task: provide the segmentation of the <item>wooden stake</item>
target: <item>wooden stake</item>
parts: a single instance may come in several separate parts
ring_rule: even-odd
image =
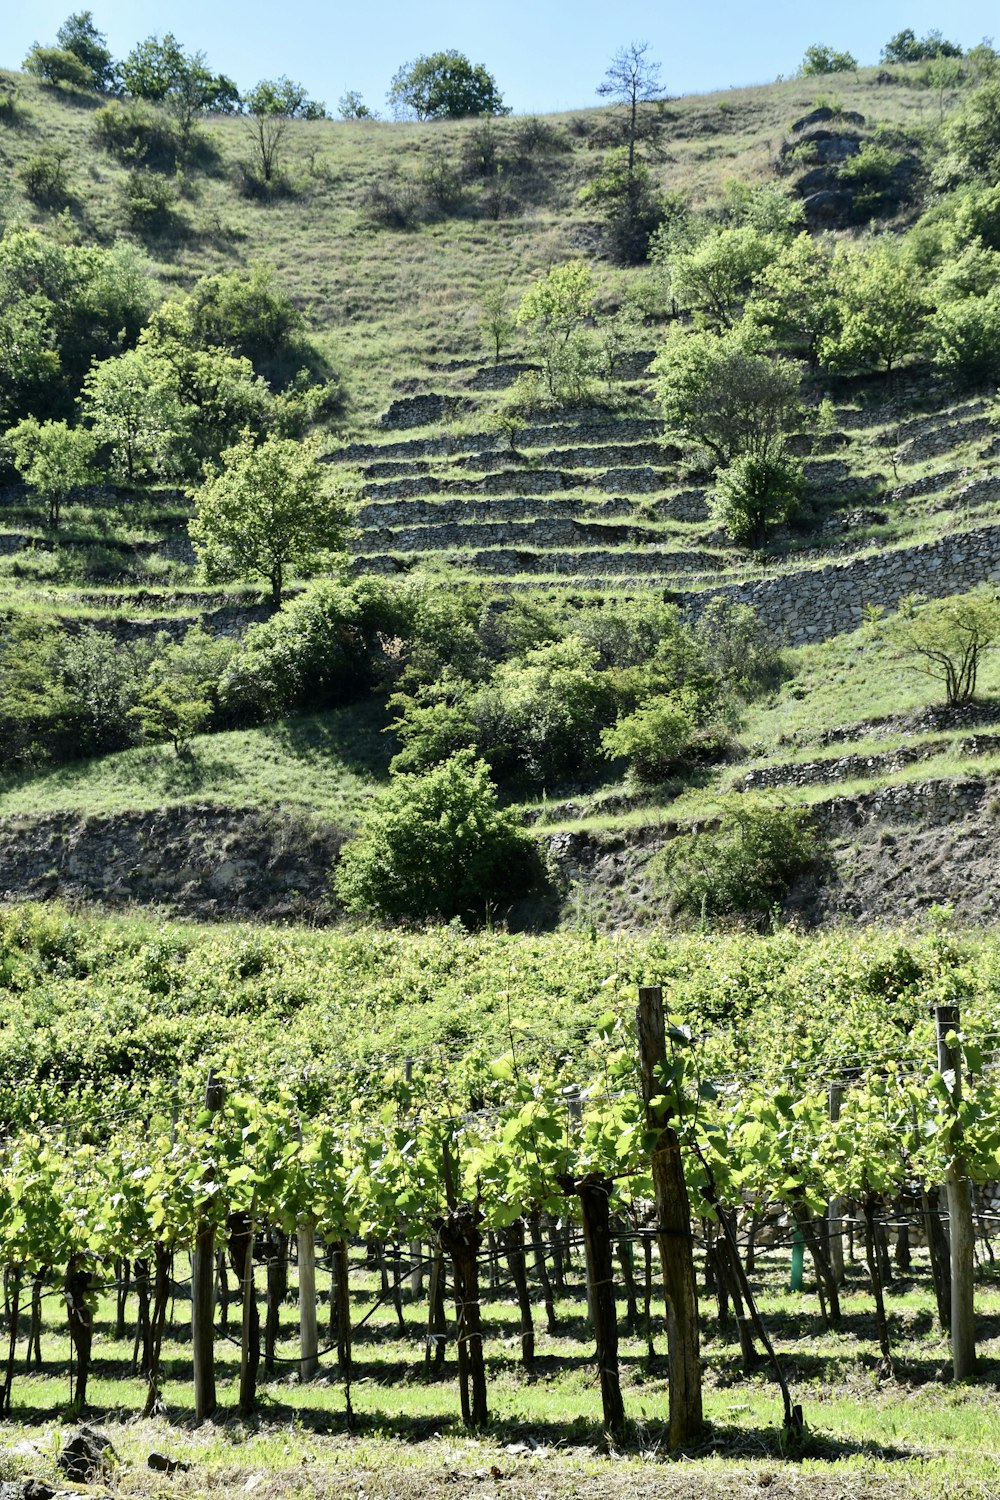
[[[212,1416],[217,1406],[214,1361],[214,1301],[216,1264],[214,1226],[206,1219],[199,1225],[192,1257],[191,1322],[196,1422],[202,1422]],[[213,1069],[209,1074],[204,1106],[213,1113],[221,1109],[224,1095]]]
[[[842,1223],[844,1214],[844,1200],[839,1197],[832,1197],[829,1203],[828,1210],[829,1236],[829,1260],[834,1281],[838,1287],[844,1283],[844,1264]],[[838,1083],[832,1083],[829,1087],[829,1121],[836,1123],[839,1119],[844,1087]]]
[[[951,1274],[951,1342],[954,1378],[958,1380],[972,1378],[976,1367],[974,1293],[974,1251],[975,1237],[970,1188],[956,1119],[953,1138],[953,1158],[946,1175],[948,1203]],[[948,1042],[949,1034],[959,1032],[960,1014],[958,1005],[943,1005],[935,1008],[937,1035],[938,1067],[942,1074],[953,1074],[952,1099],[956,1113],[961,1100],[962,1074],[961,1044]]]
[[[664,1094],[661,1073],[666,1063],[666,1041],[661,987],[639,987],[638,1028],[643,1098],[649,1128],[658,1132],[658,1144],[653,1148],[651,1163],[658,1222],[658,1241],[663,1272],[667,1317],[669,1385],[669,1446],[673,1448],[696,1439],[703,1429],[702,1382],[699,1342],[698,1307],[690,1208],[677,1133],[668,1122],[671,1114],[651,1102]]]
[[[298,1290],[300,1333],[300,1379],[303,1384],[314,1378],[318,1369],[318,1334],[316,1292],[315,1251],[315,1232],[312,1223],[304,1221],[298,1226]]]

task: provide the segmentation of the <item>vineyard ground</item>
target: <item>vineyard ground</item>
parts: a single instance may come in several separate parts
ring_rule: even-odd
[[[822,1332],[816,1297],[787,1292],[788,1250],[778,1248],[761,1258],[756,1279],[762,1308],[796,1396],[805,1406],[808,1433],[797,1457],[782,1452],[779,1391],[772,1378],[740,1374],[735,1335],[719,1336],[707,1296],[702,1301],[708,1435],[702,1447],[671,1460],[665,1450],[663,1422],[667,1402],[662,1317],[653,1322],[659,1359],[647,1362],[644,1340],[622,1334],[623,1389],[631,1426],[624,1446],[609,1456],[596,1421],[599,1404],[579,1263],[558,1306],[559,1336],[538,1332],[537,1378],[529,1380],[519,1365],[517,1304],[490,1298],[485,1308],[492,1425],[481,1438],[461,1434],[452,1345],[444,1377],[428,1381],[423,1375],[423,1302],[405,1304],[406,1332],[400,1333],[391,1307],[381,1307],[356,1341],[355,1431],[345,1431],[343,1390],[334,1375],[302,1387],[294,1374],[261,1383],[260,1419],[248,1423],[235,1416],[239,1350],[217,1344],[220,1410],[215,1422],[194,1428],[191,1385],[171,1381],[172,1365],[185,1383],[191,1367],[183,1301],[176,1305],[180,1337],[164,1344],[166,1415],[141,1419],[144,1383],[127,1375],[132,1341],[114,1342],[112,1298],[102,1299],[95,1320],[95,1352],[88,1419],[110,1435],[120,1460],[109,1481],[114,1496],[309,1495],[339,1500],[427,1500],[442,1495],[481,1500],[521,1500],[526,1497],[701,1500],[758,1494],[826,1500],[902,1495],[976,1497],[994,1494],[1000,1420],[995,1394],[1000,1374],[1000,1277],[983,1275],[977,1296],[982,1328],[980,1378],[972,1385],[947,1385],[948,1347],[936,1324],[925,1268],[915,1258],[915,1280],[900,1279],[890,1297],[890,1321],[900,1355],[898,1383],[877,1378],[878,1345],[862,1263],[849,1268],[843,1330]],[[13,1421],[0,1432],[0,1463],[5,1474],[55,1479],[54,1458],[69,1421],[64,1333],[43,1335],[44,1372],[15,1379]],[[293,1301],[284,1309],[278,1355],[292,1363],[297,1356],[297,1316]],[[378,1293],[375,1278],[355,1277],[354,1321],[359,1322]],[[151,1450],[190,1463],[190,1471],[166,1477],[148,1471]]]

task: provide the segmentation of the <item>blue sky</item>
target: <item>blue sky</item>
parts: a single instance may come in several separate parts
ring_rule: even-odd
[[[906,25],[921,34],[934,26],[966,47],[991,34],[1000,41],[1000,6],[996,0],[955,0],[948,7],[916,0],[846,0],[821,12],[796,0],[761,0],[755,5],[729,0],[669,6],[644,0],[619,8],[605,0],[408,0],[198,0],[93,0],[94,17],[118,56],[151,32],[173,31],[188,50],[204,50],[210,65],[246,87],[264,76],[290,75],[333,110],[345,89],[358,89],[372,107],[382,109],[388,83],[397,66],[421,53],[454,47],[491,69],[508,103],[519,113],[580,108],[595,103],[594,91],[615,49],[632,40],[647,40],[662,65],[665,92],[679,94],[766,81],[794,72],[807,45],[818,41],[853,52],[862,63],[876,61],[884,40]],[[87,0],[0,0],[0,65],[17,66],[34,39],[49,43],[71,7]]]

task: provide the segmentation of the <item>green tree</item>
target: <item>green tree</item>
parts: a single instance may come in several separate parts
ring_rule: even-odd
[[[812,367],[818,363],[820,344],[834,333],[839,324],[839,299],[832,275],[832,254],[826,243],[803,232],[782,248],[775,260],[763,270],[747,303],[746,317],[753,326],[761,327],[780,342],[806,354]]]
[[[283,75],[275,79],[262,79],[246,95],[243,102],[249,111],[257,114],[313,120],[326,118],[325,105],[320,101],[310,99],[304,86]]]
[[[347,90],[338,101],[338,115],[345,120],[375,120],[379,118],[378,113],[374,111],[365,103],[361,94],[355,90]]]
[[[943,305],[930,319],[929,327],[934,364],[960,389],[971,389],[1000,382],[1000,284],[984,295],[974,295]]]
[[[835,368],[860,371],[880,367],[889,374],[902,359],[918,350],[924,340],[927,305],[925,288],[917,269],[897,243],[886,238],[840,250],[834,257],[833,280],[840,299],[840,327],[819,341],[819,359]]]
[[[666,265],[673,298],[680,307],[690,309],[702,320],[722,328],[733,328],[745,303],[766,270],[779,256],[782,246],[778,238],[747,226],[714,230],[690,248],[683,248],[669,255]]]
[[[813,44],[807,48],[798,71],[799,76],[804,77],[816,76],[848,71],[856,71],[858,67],[857,59],[848,51],[839,52],[829,46],[821,44]]]
[[[765,455],[749,452],[736,455],[727,467],[716,471],[715,485],[710,502],[713,518],[725,526],[736,542],[755,547],[763,545],[770,526],[790,520],[799,508],[803,486],[801,466],[778,450]]]
[[[596,90],[599,96],[612,99],[625,107],[627,122],[626,173],[630,179],[635,169],[635,150],[637,135],[639,104],[660,98],[662,88],[660,78],[661,64],[648,57],[649,42],[633,42],[614,53],[604,79]]]
[[[92,435],[84,429],[70,427],[63,421],[38,422],[34,417],[27,417],[7,432],[5,442],[11,453],[15,467],[24,481],[48,506],[48,526],[54,530],[58,529],[62,506],[77,491],[92,481],[95,444]]]
[[[80,405],[97,444],[109,450],[114,477],[129,483],[163,473],[169,458],[171,441],[184,417],[169,367],[147,345],[94,364],[84,381]]]
[[[513,339],[517,326],[515,314],[510,304],[508,288],[503,285],[496,285],[487,289],[480,302],[479,326],[494,355],[495,364],[499,364],[502,350]]]
[[[576,259],[551,268],[545,276],[535,281],[523,295],[516,314],[517,323],[526,328],[534,346],[542,360],[550,395],[558,399],[567,394],[578,394],[585,383],[593,357],[583,327],[593,315],[596,289],[592,272],[584,261]]]
[[[780,456],[786,434],[801,414],[799,371],[792,362],[767,355],[759,334],[740,328],[718,335],[705,331],[690,333],[675,328],[653,365],[656,395],[668,429],[686,441],[705,446],[722,465],[729,466],[738,455],[750,454],[763,461]]]
[[[424,774],[397,776],[363,819],[358,836],[345,846],[333,878],[337,895],[349,911],[393,921],[459,918],[475,922],[527,895],[540,886],[542,877],[540,854],[532,837],[518,826],[515,812],[501,809],[486,765],[465,749]]]
[[[992,78],[974,91],[962,109],[945,127],[946,158],[939,175],[954,182],[966,182],[970,177],[983,179],[990,186],[995,185],[1000,175],[1000,78]]]
[[[222,455],[220,470],[192,494],[196,512],[188,531],[210,576],[263,576],[270,585],[273,605],[280,607],[287,568],[312,566],[321,552],[343,552],[347,519],[347,487],[335,489],[314,445],[271,437],[257,447],[248,434]]]
[[[944,686],[946,706],[957,707],[975,699],[979,669],[984,654],[1000,637],[1000,601],[991,590],[984,588],[966,595],[928,601],[911,598],[893,618],[876,622],[875,633],[888,643],[913,670],[929,677]]]
[[[70,15],[57,31],[56,38],[59,47],[74,54],[89,71],[91,86],[99,91],[108,91],[114,80],[115,66],[105,35],[98,31],[91,10],[84,10]]]
[[[606,161],[600,174],[579,193],[580,201],[597,209],[603,215],[616,259],[623,264],[642,264],[648,259],[651,240],[663,220],[665,211],[662,195],[656,186],[649,168],[643,161],[629,166],[624,148],[620,152],[612,153]]]
[[[155,663],[134,707],[128,710],[128,717],[136,721],[145,739],[153,741],[169,740],[178,758],[186,753],[194,736],[203,730],[211,717],[212,706],[204,685],[194,674],[162,671]]]
[[[182,150],[187,150],[190,145],[195,121],[200,114],[211,111],[231,112],[239,107],[240,97],[234,83],[224,75],[212,74],[201,51],[188,55],[171,32],[161,38],[153,34],[137,45],[120,65],[120,78],[124,92],[132,98],[165,105],[177,119]]]
[[[944,38],[939,30],[932,30],[919,40],[911,28],[905,28],[893,36],[882,49],[881,62],[892,64],[902,64],[925,61],[940,57],[962,57],[962,48]]]
[[[387,96],[387,102],[396,118],[413,117],[422,120],[508,114],[495,80],[482,64],[473,65],[465,55],[454,49],[418,57],[415,61],[402,65],[393,77]]]
[[[86,627],[75,635],[65,638],[60,654],[59,664],[80,749],[95,754],[119,748],[129,742],[134,721],[129,718],[130,711],[136,704],[154,655],[154,649],[149,643],[121,641],[108,632]]]
[[[161,38],[154,34],[137,44],[120,65],[120,77],[123,91],[132,97],[155,103],[163,102],[184,76],[188,66],[188,59],[181,45],[173,34],[168,32]]]
[[[163,334],[151,326],[140,339],[138,349],[154,358],[172,396],[173,407],[166,451],[167,467],[178,476],[194,479],[206,464],[218,464],[223,450],[235,444],[243,431],[259,432],[268,428],[274,416],[274,401],[266,382],[255,376],[251,362],[216,349],[194,349],[182,339]]]
[[[196,350],[217,350],[251,361],[257,374],[273,377],[297,368],[313,353],[300,339],[304,321],[291,300],[278,285],[272,268],[258,264],[238,270],[200,277],[188,293],[164,300],[149,322],[157,338],[174,340]]]
[[[89,69],[74,52],[64,48],[44,47],[36,43],[24,59],[24,68],[46,83],[56,87],[92,88],[92,76]]]

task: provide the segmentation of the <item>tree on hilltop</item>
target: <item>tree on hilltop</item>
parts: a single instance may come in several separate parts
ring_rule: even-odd
[[[387,102],[396,118],[414,117],[419,120],[505,115],[509,113],[495,80],[482,64],[474,64],[463,54],[454,49],[418,57],[415,61],[402,65],[393,77],[387,96]]]

